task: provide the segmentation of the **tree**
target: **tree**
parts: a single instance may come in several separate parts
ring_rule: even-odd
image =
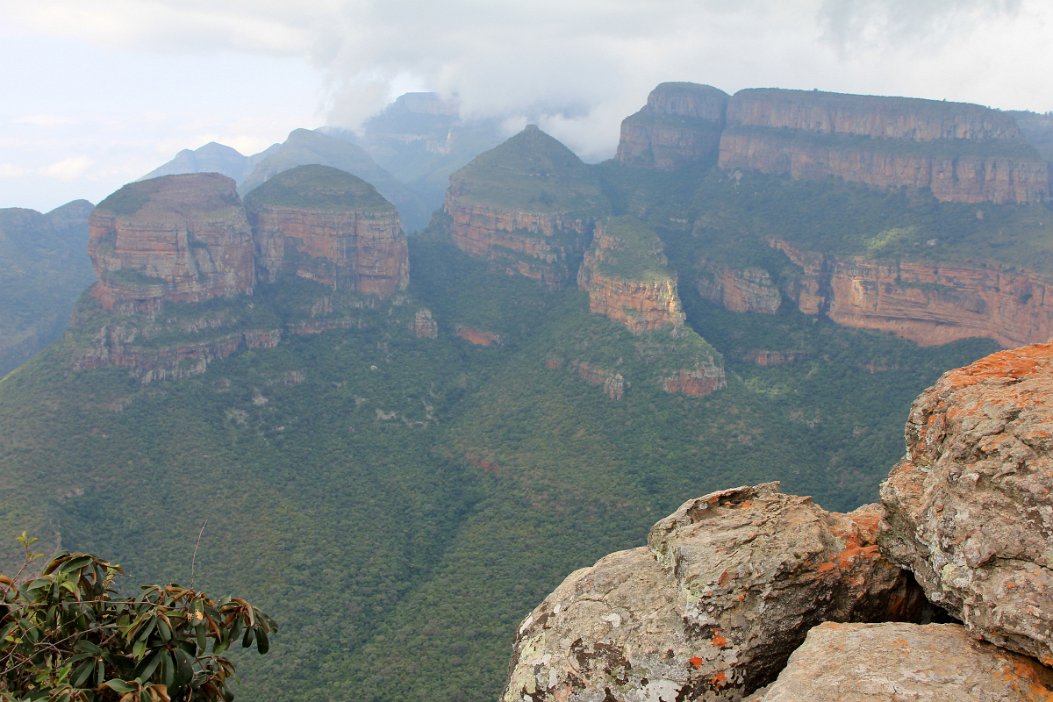
[[[254,644],[261,655],[269,649],[269,634],[278,629],[272,619],[242,598],[226,597],[217,601],[203,593],[176,585],[144,585],[136,598],[122,598],[112,584],[122,568],[90,554],[62,552],[44,567],[40,576],[20,582],[0,574],[0,702],[43,700],[54,702],[211,702],[234,699],[229,686],[236,668],[224,653],[239,641],[244,648]],[[31,539],[20,537],[29,557]]]

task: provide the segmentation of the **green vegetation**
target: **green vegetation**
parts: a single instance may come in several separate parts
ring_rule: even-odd
[[[672,277],[666,267],[667,261],[662,252],[663,248],[662,241],[652,229],[633,216],[610,217],[602,226],[605,233],[614,243],[600,252],[599,268],[604,273],[611,276],[640,282],[659,282],[670,281]]]
[[[56,702],[182,702],[189,699],[217,702],[232,699],[234,664],[223,653],[238,643],[247,648],[254,643],[261,655],[269,650],[269,634],[277,629],[272,619],[243,599],[227,597],[218,601],[192,589],[176,585],[143,587],[137,597],[121,596],[114,586],[115,576],[122,572],[121,567],[85,553],[61,553],[54,557],[37,577],[21,582],[0,574],[0,701],[48,700]],[[24,531],[19,539],[30,561],[41,555],[30,552],[33,541]]]
[[[694,283],[703,256],[725,265],[757,265],[786,282],[797,270],[766,241],[779,237],[805,250],[851,255],[952,257],[996,249],[999,236],[1018,242],[1035,265],[1043,265],[1042,208],[948,207],[923,196],[877,192],[838,183],[794,183],[780,178],[686,170],[670,173],[584,164],[534,129],[466,166],[453,185],[459,196],[523,208],[549,194],[551,207],[601,219],[610,206],[621,245],[609,265],[635,275],[661,275],[661,248],[679,279],[688,327],[637,335],[587,310],[586,294],[569,286],[552,291],[521,277],[498,274],[449,243],[447,216],[437,214],[432,229],[410,240],[411,289],[389,303],[337,294],[308,280],[282,279],[246,298],[167,306],[137,343],[157,346],[249,328],[280,328],[298,320],[351,321],[348,329],[285,338],[276,348],[242,351],[183,381],[141,384],[122,369],[72,372],[74,348],[91,342],[103,324],[137,326],[143,319],[114,317],[86,296],[77,309],[78,325],[63,339],[0,381],[0,532],[30,531],[78,552],[111,553],[137,581],[158,581],[180,567],[212,592],[239,592],[273,614],[283,631],[282,655],[266,662],[233,656],[243,677],[239,697],[273,700],[495,699],[502,685],[516,624],[570,572],[613,550],[641,545],[650,525],[690,497],[735,485],[781,479],[785,490],[814,496],[825,508],[845,510],[875,499],[879,482],[903,452],[902,427],[911,399],[942,372],[994,350],[994,343],[975,340],[926,349],[884,334],[849,330],[784,308],[774,315],[734,314],[701,300]],[[663,376],[709,363],[724,364],[728,387],[702,399],[669,394],[660,387]],[[624,377],[624,397],[612,400],[582,366]],[[433,312],[440,336],[417,339],[410,322],[422,305]],[[452,333],[461,326],[500,335],[500,345],[479,348]],[[758,351],[787,362],[757,366]],[[17,565],[18,553],[0,553],[0,562]]]
[[[119,216],[133,215],[143,208],[150,199],[151,190],[137,183],[129,183],[113,193],[99,203],[98,208],[112,213]]]
[[[533,126],[529,126],[517,135],[477,157],[450,177],[451,191],[459,200],[473,204],[547,213],[551,212],[596,215],[604,210],[603,199],[591,169],[562,144]]]
[[[358,210],[370,212],[394,211],[394,206],[381,196],[372,185],[358,177],[335,168],[319,165],[307,165],[290,169],[275,176],[245,195],[245,206],[251,212],[268,206],[334,210]]]
[[[92,207],[87,201],[75,201],[46,214],[24,209],[0,209],[0,259],[3,263],[3,272],[0,276],[0,378],[60,335],[66,327],[73,304],[82,291],[95,280],[87,254],[88,220]]]

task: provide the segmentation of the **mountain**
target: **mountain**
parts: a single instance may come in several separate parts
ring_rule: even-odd
[[[421,92],[403,94],[382,111],[365,122],[361,130],[354,138],[383,168],[424,196],[433,210],[440,207],[451,174],[476,156],[496,146],[506,138],[499,118],[469,118],[460,116],[460,106],[456,101],[444,99],[436,93]]]
[[[239,193],[248,193],[275,175],[296,166],[314,164],[329,166],[351,173],[374,185],[380,193],[395,204],[406,227],[411,230],[416,230],[427,224],[431,211],[419,196],[384,170],[360,147],[345,140],[326,135],[318,131],[298,129],[290,133],[286,141],[279,145],[258,161],[250,172],[239,184]]]
[[[671,95],[649,100],[650,116],[630,118],[623,154],[639,154],[590,167],[539,128],[528,128],[454,172],[442,210],[420,234],[406,239],[383,190],[324,166],[282,169],[241,199],[232,180],[216,174],[170,176],[131,184],[101,203],[91,225],[97,285],[78,302],[69,333],[0,383],[0,529],[40,535],[47,544],[105,553],[138,580],[184,580],[191,571],[207,591],[238,591],[275,616],[281,627],[271,659],[240,661],[246,699],[495,699],[518,622],[570,571],[640,542],[648,527],[692,495],[775,480],[829,509],[848,512],[873,499],[889,465],[902,456],[902,409],[941,372],[994,351],[1023,318],[1011,310],[1046,310],[1039,288],[1028,297],[999,289],[985,308],[968,295],[978,281],[959,272],[936,283],[895,276],[911,260],[932,266],[1046,276],[1046,203],[943,202],[925,187],[898,187],[719,166],[725,126],[713,151],[720,93],[679,83]],[[841,285],[862,262],[885,264],[875,294],[915,289],[915,305],[852,328],[836,310],[869,283]],[[828,545],[851,536],[864,551],[871,519],[835,518]],[[903,338],[903,319],[954,331],[928,347]],[[971,324],[942,310],[967,310]],[[321,141],[308,132],[305,152]],[[10,543],[3,562],[19,559]]]
[[[13,208],[0,210],[0,258],[4,263],[4,271],[0,279],[0,376],[4,375],[59,336],[65,328],[76,297],[92,279],[90,262],[86,254],[88,219],[93,207],[88,201],[78,200],[62,206],[46,214],[27,209]]]
[[[141,181],[167,175],[216,172],[240,182],[247,177],[257,162],[269,155],[279,145],[273,145],[266,150],[251,156],[245,156],[231,147],[214,142],[209,143],[196,149],[183,149],[173,159],[142,177]]]

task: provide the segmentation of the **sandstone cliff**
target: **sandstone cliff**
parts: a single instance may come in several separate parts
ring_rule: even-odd
[[[670,170],[689,164],[711,165],[716,162],[728,98],[726,93],[710,86],[687,83],[662,83],[650,93],[645,107],[623,121],[616,159],[621,163]]]
[[[588,293],[590,312],[604,315],[635,333],[666,327],[682,326],[685,318],[677,291],[676,275],[668,271],[661,241],[651,229],[633,217],[624,216],[610,219],[596,225],[592,246],[586,254],[578,275],[578,287]]]
[[[1049,624],[1053,605],[1053,501],[1053,442],[1053,347],[1052,343],[998,353],[946,375],[915,401],[906,429],[907,455],[882,488],[882,505],[868,505],[848,514],[834,514],[768,485],[723,490],[690,501],[651,528],[647,547],[614,553],[571,575],[524,620],[517,633],[504,701],[628,702],[664,700],[862,700],[902,698],[934,700],[1044,700],[1053,697],[1053,638]],[[961,623],[929,623],[949,616]]]
[[[991,338],[1005,347],[1045,340],[1053,335],[1053,282],[1033,272],[1011,270],[996,264],[943,264],[935,262],[903,260],[885,263],[858,257],[840,257],[821,253],[800,251],[785,241],[774,240],[771,245],[782,251],[803,272],[799,279],[784,290],[803,313],[825,315],[833,321],[846,326],[887,331],[922,345],[936,345],[971,337]]]
[[[89,249],[98,280],[91,293],[102,309],[83,304],[74,317],[74,367],[81,370],[110,366],[126,368],[143,382],[181,378],[203,372],[211,362],[246,348],[274,347],[285,334],[309,334],[362,327],[370,311],[408,285],[408,249],[395,209],[368,184],[347,173],[323,166],[305,166],[278,175],[246,197],[248,213],[236,194],[233,181],[217,174],[176,175],[133,183],[103,201],[92,216]],[[294,289],[286,285],[280,300],[254,295],[258,282],[309,280]],[[438,331],[434,321],[426,315],[412,323],[417,334],[433,337]]]
[[[339,290],[386,298],[408,285],[408,249],[395,208],[368,183],[352,175],[330,167],[314,165],[291,169],[274,177],[245,197],[245,204],[253,231],[261,282],[274,282],[285,271]]]
[[[551,287],[558,287],[572,280],[592,233],[594,219],[604,210],[603,199],[590,169],[564,146],[535,127],[529,126],[521,133],[478,157],[451,177],[444,208],[451,220],[453,242],[465,253],[488,261],[495,270],[528,277]]]
[[[719,165],[724,170],[745,169],[809,180],[833,177],[886,189],[905,187],[929,189],[938,200],[957,202],[1032,203],[1048,199],[1050,192],[1047,164],[1024,138],[1010,115],[975,105],[916,99],[849,95],[831,93],[769,89],[754,89],[737,92],[728,102],[725,131],[721,135]]]
[[[101,202],[92,213],[88,248],[98,279],[92,293],[105,308],[141,312],[156,312],[163,303],[193,302],[252,293],[255,277],[251,231],[232,179],[216,174],[192,174],[169,176],[128,184]]]

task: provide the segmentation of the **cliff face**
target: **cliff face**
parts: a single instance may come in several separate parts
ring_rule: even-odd
[[[246,206],[254,232],[260,277],[263,282],[274,282],[284,270],[335,289],[386,298],[408,286],[408,250],[396,210],[368,184],[352,175],[325,166],[303,166],[279,174],[246,197]]]
[[[572,279],[575,267],[585,248],[593,227],[591,219],[560,213],[544,213],[504,209],[461,203],[452,189],[447,195],[445,210],[451,216],[453,241],[465,253],[488,261],[493,269],[509,274],[521,275],[551,287],[558,287]]]
[[[628,328],[633,333],[681,326],[685,319],[676,287],[677,281],[675,275],[667,271],[661,242],[655,233],[633,217],[619,217],[596,226],[592,246],[586,254],[578,275],[578,286],[589,294],[589,307],[591,312],[604,315]]]
[[[662,83],[651,92],[645,107],[622,122],[620,139],[616,158],[620,163],[669,170],[691,163],[711,164],[716,162],[728,98],[726,93],[710,86],[687,83]]]
[[[532,125],[496,148],[481,155],[451,176],[444,209],[451,218],[453,242],[464,252],[488,261],[495,270],[528,277],[555,288],[573,280],[578,264],[592,234],[593,220],[604,211],[603,198],[591,170],[563,145]]]
[[[244,348],[274,347],[285,334],[309,334],[361,326],[367,309],[405,289],[408,283],[408,251],[395,208],[368,184],[347,173],[323,166],[305,166],[282,173],[248,195],[243,208],[230,179],[216,174],[175,175],[133,183],[103,201],[92,216],[89,249],[98,280],[91,292],[106,312],[78,311],[74,367],[85,370],[110,365],[128,369],[143,382],[181,378],[203,372],[209,363]],[[302,292],[280,312],[263,305],[234,303],[199,307],[193,304],[254,293],[258,274],[259,282],[272,283],[286,274],[323,284],[332,291]],[[425,337],[437,333],[428,315],[416,326]]]
[[[170,176],[129,184],[101,202],[92,214],[88,249],[98,278],[93,294],[105,308],[142,312],[156,312],[162,302],[200,302],[214,298],[252,293],[255,277],[251,231],[232,179],[216,174],[191,174]]]
[[[1045,340],[1053,335],[1053,290],[1050,282],[1034,273],[1009,271],[995,265],[948,265],[917,261],[881,263],[858,257],[841,258],[812,252],[801,252],[782,240],[771,244],[784,252],[791,261],[802,269],[801,280],[786,291],[803,313],[822,314],[845,326],[887,331],[922,345],[938,345],[969,337],[987,337],[1006,347]]]
[[[779,290],[768,271],[757,267],[750,267],[739,270],[702,259],[700,263],[701,271],[696,286],[701,297],[735,312],[754,312],[768,314],[773,314],[778,310],[782,299]]]
[[[1053,695],[1053,604],[1052,495],[1053,343],[994,354],[944,376],[914,402],[906,428],[907,454],[882,488],[882,504],[868,505],[847,514],[828,513],[804,498],[779,493],[777,483],[719,491],[689,501],[652,527],[645,547],[614,553],[572,574],[523,620],[516,636],[504,702],[568,701],[743,700],[751,701],[911,699],[1043,700]],[[923,623],[947,617],[944,610],[961,623]]]
[[[724,170],[745,169],[803,179],[840,178],[881,188],[929,188],[938,200],[956,202],[1033,203],[1047,199],[1050,193],[1048,167],[1037,151],[1026,142],[1011,116],[979,106],[916,99],[861,96],[786,90],[760,89],[739,91],[730,99],[727,109],[727,127],[721,136],[719,166]]]

